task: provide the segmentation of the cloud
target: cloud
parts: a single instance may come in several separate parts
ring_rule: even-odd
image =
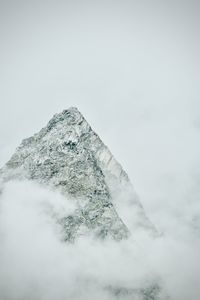
[[[198,263],[200,254],[199,159],[200,146],[199,139],[199,77],[199,27],[199,1],[111,1],[33,1],[12,1],[1,1],[0,18],[1,25],[0,35],[2,43],[0,58],[1,69],[0,74],[2,88],[0,90],[0,164],[4,165],[22,139],[41,129],[55,113],[71,106],[77,106],[123,166],[130,176],[145,208],[147,214],[163,236],[159,239],[153,240],[132,230],[132,238],[119,244],[109,241],[102,244],[89,238],[77,241],[75,245],[67,245],[60,242],[61,232],[53,217],[69,213],[74,208],[69,199],[64,199],[59,195],[30,183],[25,182],[8,184],[0,198],[0,295],[3,300],[52,299],[110,299],[111,295],[103,289],[105,283],[132,286],[142,286],[156,277],[165,292],[174,300],[200,299],[200,291],[198,281],[200,277]],[[131,229],[132,223],[132,213],[128,203],[120,203],[116,200],[118,212]]]
[[[73,211],[74,206],[70,199],[63,198],[61,195],[30,182],[13,182],[7,183],[0,198],[0,298],[4,300],[28,299],[33,300],[74,299],[78,300],[83,299],[132,299],[130,295],[115,296],[110,292],[111,288],[122,288],[132,290],[147,288],[156,282],[162,287],[161,299],[165,299],[166,294],[173,300],[199,299],[200,293],[197,283],[200,273],[198,268],[200,241],[191,228],[183,224],[167,215],[169,227],[173,221],[174,232],[166,232],[162,237],[154,239],[144,234],[136,235],[132,232],[131,238],[120,243],[109,240],[105,241],[98,241],[91,237],[80,237],[73,245],[62,242],[60,226],[56,223],[55,216],[60,217],[69,214]]]

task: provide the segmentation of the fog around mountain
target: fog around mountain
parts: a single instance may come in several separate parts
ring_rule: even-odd
[[[2,299],[63,299],[120,299],[157,300],[199,298],[198,284],[199,272],[198,264],[200,241],[200,225],[199,202],[194,198],[188,205],[183,197],[180,210],[156,209],[150,217],[159,222],[152,225],[146,217],[135,193],[126,186],[130,184],[127,176],[97,135],[93,131],[77,109],[72,108],[54,116],[40,132],[32,137],[24,140],[1,172],[0,219],[0,239],[1,243],[0,256],[0,292]],[[106,235],[92,234],[97,231],[109,231]],[[69,220],[63,228],[59,220]],[[78,233],[83,224],[86,229]],[[91,185],[87,178],[95,182]],[[105,194],[106,185],[109,189]]]
[[[0,289],[2,297],[9,300],[16,296],[27,299],[27,295],[38,298],[42,295],[43,299],[54,299],[57,295],[85,299],[110,299],[106,291],[97,288],[96,281],[103,287],[108,276],[112,283],[135,284],[142,287],[144,282],[156,278],[172,300],[200,299],[199,278],[199,235],[200,230],[199,219],[200,175],[199,108],[199,54],[200,50],[199,35],[199,1],[155,1],[148,1],[41,1],[1,1],[0,34],[1,38],[0,71],[0,161],[1,167],[8,161],[23,138],[30,136],[42,128],[53,115],[71,106],[77,106],[129,175],[148,217],[163,235],[154,242],[144,235],[133,237],[116,248],[112,241],[102,244],[89,239],[81,240],[74,246],[67,248],[58,240],[59,230],[46,212],[52,207],[59,213],[60,204],[66,213],[70,208],[60,197],[31,183],[9,183],[1,196],[0,207],[0,278]],[[119,209],[125,223],[129,209],[122,205]],[[83,274],[95,281],[90,285],[80,282]]]
[[[119,242],[107,239],[103,242],[89,237],[83,237],[77,240],[75,244],[67,245],[61,241],[60,229],[48,212],[53,211],[61,216],[72,213],[73,203],[56,193],[47,190],[29,182],[9,182],[6,187],[1,200],[1,208],[0,237],[1,241],[0,258],[1,267],[0,274],[0,290],[2,299],[56,299],[132,299],[132,296],[120,296],[116,297],[107,290],[108,283],[115,287],[124,287],[128,289],[143,289],[155,282],[162,288],[159,299],[166,299],[166,293],[172,299],[198,299],[199,295],[198,283],[199,273],[198,263],[199,255],[199,233],[195,233],[193,229],[181,222],[168,217],[169,228],[173,225],[173,231],[168,230],[161,238],[153,239],[143,233],[134,234],[134,230],[130,228],[132,235],[129,239]],[[124,223],[127,220],[124,215]]]

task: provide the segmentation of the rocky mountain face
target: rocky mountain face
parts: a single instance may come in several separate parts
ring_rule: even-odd
[[[101,239],[110,238],[119,241],[127,238],[139,229],[155,233],[155,230],[151,223],[145,215],[143,208],[138,199],[127,175],[120,165],[115,159],[109,150],[104,144],[96,133],[92,129],[79,111],[75,108],[70,108],[60,113],[53,116],[46,126],[33,136],[23,140],[21,144],[8,162],[0,171],[0,180],[2,185],[9,180],[30,180],[54,190],[58,191],[66,197],[66,201],[69,199],[74,201],[76,207],[72,214],[56,221],[61,224],[63,233],[63,239],[68,242],[74,242],[78,236],[90,234]],[[117,299],[131,299],[154,300],[158,299],[159,295],[160,289],[157,283],[150,284],[147,288],[129,289],[122,287],[115,287],[109,284],[103,288],[110,292]],[[123,209],[128,206],[128,211]],[[122,221],[125,220],[126,224]]]
[[[109,236],[116,240],[120,240],[128,237],[131,233],[120,217],[120,211],[116,211],[115,199],[119,200],[122,206],[127,200],[132,206],[133,211],[137,211],[131,221],[138,227],[153,228],[151,224],[145,215],[142,207],[135,194],[127,175],[98,136],[91,128],[80,112],[75,108],[72,107],[58,114],[54,115],[47,125],[40,132],[29,138],[23,140],[21,144],[8,162],[0,171],[0,177],[3,182],[13,179],[27,179],[60,191],[62,194],[72,198],[76,201],[76,209],[73,214],[59,221],[62,225],[64,229],[64,239],[67,241],[73,241],[77,236],[92,232],[96,236],[103,238]]]

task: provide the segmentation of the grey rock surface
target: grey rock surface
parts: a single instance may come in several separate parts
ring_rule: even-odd
[[[40,132],[29,138],[23,140],[21,144],[8,162],[0,171],[0,177],[3,182],[13,179],[27,179],[60,191],[62,194],[72,198],[76,201],[76,209],[73,214],[59,221],[62,225],[64,229],[64,239],[68,241],[72,241],[78,236],[91,232],[102,238],[109,236],[116,240],[120,240],[129,236],[130,232],[128,228],[129,224],[124,224],[117,211],[118,203],[123,207],[123,202],[129,202],[135,214],[130,217],[130,224],[134,223],[135,227],[153,228],[151,224],[145,215],[142,207],[135,193],[127,175],[98,136],[91,128],[80,112],[75,108],[72,107],[58,114],[54,115],[47,125]]]

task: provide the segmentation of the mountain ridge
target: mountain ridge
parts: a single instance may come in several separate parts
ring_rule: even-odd
[[[108,148],[94,131],[83,116],[76,107],[71,107],[58,114],[55,114],[45,126],[39,132],[28,138],[24,139],[11,158],[0,171],[0,176],[4,182],[13,179],[25,179],[32,180],[49,187],[58,190],[63,194],[77,200],[77,208],[73,215],[58,221],[64,226],[65,236],[65,240],[69,241],[73,241],[77,236],[86,234],[92,231],[97,236],[103,238],[109,236],[117,240],[128,238],[130,231],[120,217],[115,207],[115,199],[121,197],[121,201],[128,201],[133,204],[133,209],[138,212],[135,216],[139,219],[130,221],[141,227],[151,228],[153,226],[146,217],[141,204],[134,191],[127,174],[113,156]]]

